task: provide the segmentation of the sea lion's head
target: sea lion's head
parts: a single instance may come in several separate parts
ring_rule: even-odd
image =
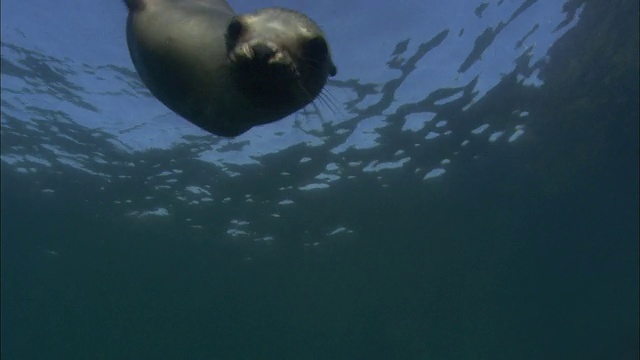
[[[315,22],[305,15],[291,10],[279,8],[266,8],[253,13],[240,15],[233,18],[226,31],[226,45],[233,76],[241,91],[252,103],[257,108],[278,116],[284,116],[305,106],[318,96],[326,83],[328,77],[336,75],[336,68],[331,58],[329,47],[324,34]]]

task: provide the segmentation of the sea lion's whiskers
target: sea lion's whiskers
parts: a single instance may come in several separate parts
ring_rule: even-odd
[[[331,111],[333,116],[336,117],[339,111],[336,105],[335,105],[337,102],[331,93],[325,88],[321,92],[318,96],[319,101],[322,101],[325,106]]]
[[[315,112],[320,119],[322,124],[325,131],[328,131],[328,122],[325,118],[323,113],[320,109],[317,104],[318,101],[326,108],[330,111],[333,118],[338,118],[338,113],[341,113],[335,105],[335,99],[331,95],[329,91],[323,88],[318,96],[314,100],[310,94],[308,99],[311,99],[308,104],[304,106],[303,112],[307,113],[307,106],[312,105],[314,108]],[[300,82],[297,82],[300,88],[303,93],[308,94],[308,91],[304,88]]]

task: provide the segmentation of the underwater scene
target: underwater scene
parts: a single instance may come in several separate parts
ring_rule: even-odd
[[[639,358],[639,3],[635,0],[405,0],[401,1],[223,0],[4,0],[1,6],[1,353],[3,360],[76,359],[455,359],[612,359],[631,360]]]

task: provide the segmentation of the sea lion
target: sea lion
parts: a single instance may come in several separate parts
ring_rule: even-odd
[[[306,106],[320,94],[329,76],[334,76],[336,71],[325,36],[316,23],[308,17],[295,11],[282,8],[268,8],[237,16],[225,0],[124,0],[129,10],[127,22],[127,43],[133,63],[141,79],[155,97],[173,111],[203,129],[217,135],[231,137],[242,134],[254,126],[274,122]]]

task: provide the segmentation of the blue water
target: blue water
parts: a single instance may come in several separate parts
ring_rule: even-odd
[[[121,1],[2,1],[2,126],[1,130],[2,359],[638,359],[638,1],[406,1],[390,2],[324,1],[230,2],[239,13],[270,5],[293,8],[311,16],[326,32],[338,71],[317,104],[273,124],[257,127],[232,140],[209,135],[171,112],[149,94],[136,75],[126,47],[124,32],[126,10]]]

